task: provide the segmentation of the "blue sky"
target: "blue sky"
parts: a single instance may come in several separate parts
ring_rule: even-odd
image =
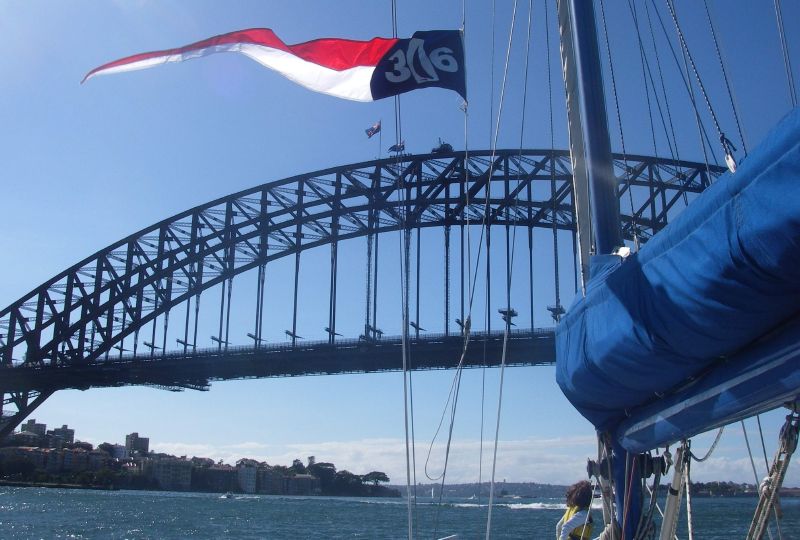
[[[178,46],[238,28],[270,27],[289,44],[319,37],[367,38],[391,35],[390,2],[260,2],[162,1],[56,2],[11,0],[0,4],[0,43],[7,54],[0,56],[0,167],[2,231],[0,235],[0,304],[6,305],[75,262],[129,234],[183,210],[236,191],[303,172],[375,158],[382,150],[363,131],[380,118],[384,122],[383,155],[394,133],[392,100],[358,104],[306,91],[244,57],[229,54],[145,71],[96,78],[80,86],[83,74],[102,63],[134,53]],[[145,387],[57,392],[33,416],[39,421],[76,427],[78,437],[95,443],[123,441],[132,430],[150,438],[153,449],[232,460],[246,456],[283,464],[310,455],[353,471],[386,470],[395,482],[404,482],[402,376],[397,374],[219,382],[208,392],[170,393]],[[562,398],[550,367],[514,368],[507,372],[498,460],[498,479],[567,483],[582,476],[585,458],[595,453],[593,430]],[[771,1],[710,1],[750,149],[790,107]],[[497,2],[494,73],[491,77],[491,2],[468,5],[466,41],[470,103],[469,147],[488,148],[498,99],[511,13],[510,2]],[[638,51],[626,2],[606,3],[628,152],[653,154]],[[403,131],[409,152],[427,152],[440,137],[463,149],[464,125],[456,93],[430,88],[403,96]],[[478,481],[482,370],[465,372],[448,478],[454,481]],[[741,150],[701,4],[678,1],[678,14],[724,130]],[[535,1],[524,145],[549,149],[543,2]],[[414,374],[418,479],[423,481],[422,462],[444,405],[452,373]],[[498,147],[517,147],[520,134],[526,6],[519,10]],[[753,481],[739,426],[729,427],[714,458],[692,472],[696,478]],[[399,35],[408,37],[414,30],[456,28],[461,24],[461,2],[411,2],[399,5]],[[692,113],[666,52],[661,52],[682,159],[702,160]],[[319,338],[327,307],[313,300],[317,292],[327,299],[327,275],[315,280],[314,254],[303,262],[304,301],[299,333]],[[390,271],[399,247],[395,235],[381,241],[385,302],[378,323],[389,332],[400,327],[395,301],[399,277]],[[485,432],[483,478],[487,479],[498,389],[498,371],[485,371]],[[556,148],[567,148],[559,58],[552,57]],[[341,285],[358,308],[339,308],[353,335],[362,317],[363,278],[355,278]],[[783,3],[792,60],[798,65],[800,5]],[[543,304],[536,310],[537,325],[548,325],[544,307],[552,296],[552,278],[544,269],[535,283]],[[276,264],[267,284],[277,303],[287,289],[288,269]],[[769,458],[782,416],[779,411],[763,418]],[[439,296],[440,270],[430,261],[430,279],[421,285],[426,294]],[[434,232],[423,239],[423,259],[434,261],[441,242]],[[271,314],[269,340],[278,341],[285,327],[285,314]],[[420,323],[436,330],[440,308],[424,304]],[[251,305],[243,303],[234,320],[249,325]],[[665,140],[658,130],[656,152],[667,155]],[[434,447],[433,470],[441,464],[442,446]],[[474,320],[483,321],[483,301],[476,301]],[[800,474],[793,468],[787,483],[800,486]],[[611,122],[612,145],[619,150],[616,123]],[[525,282],[525,265],[515,270],[515,281]],[[557,56],[557,31],[551,27],[552,53]],[[492,313],[503,297],[495,287]],[[701,436],[695,446],[702,450],[711,440]],[[562,289],[571,290],[569,276],[562,276]],[[233,341],[244,345],[246,328]],[[357,254],[364,244],[344,248]],[[235,294],[246,296],[246,283]]]

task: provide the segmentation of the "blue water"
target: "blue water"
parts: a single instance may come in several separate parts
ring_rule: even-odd
[[[111,538],[117,539],[240,538],[262,539],[407,538],[407,508],[404,500],[310,497],[242,496],[226,499],[215,494],[121,491],[117,492],[28,488],[0,488],[0,537],[19,539],[59,538],[80,539]],[[523,539],[553,538],[555,525],[563,512],[561,501],[504,499],[493,511],[493,539]],[[457,533],[463,539],[484,538],[486,522],[486,508],[465,500],[450,502],[439,508],[438,530],[435,526],[437,507],[429,503],[419,504],[416,512],[417,530],[416,538],[435,538]],[[755,504],[755,499],[693,499],[695,538],[706,540],[744,538]],[[800,499],[783,500],[784,517],[781,530],[785,539],[800,539]],[[686,538],[685,525],[679,537]]]

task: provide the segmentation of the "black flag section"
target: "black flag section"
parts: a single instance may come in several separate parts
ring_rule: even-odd
[[[399,40],[377,64],[370,83],[373,100],[380,99],[426,87],[440,87],[457,91],[466,101],[466,90],[463,39],[460,30],[447,30],[445,31],[425,31],[415,32],[411,38]]]

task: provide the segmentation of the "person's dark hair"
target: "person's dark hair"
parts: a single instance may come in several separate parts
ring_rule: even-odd
[[[569,487],[566,493],[566,501],[568,506],[575,506],[581,509],[589,507],[592,499],[592,487],[590,482],[584,480],[576,483]]]

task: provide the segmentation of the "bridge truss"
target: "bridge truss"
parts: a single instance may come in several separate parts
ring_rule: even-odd
[[[166,350],[170,311],[185,310],[181,355],[185,358],[197,354],[197,326],[201,293],[221,285],[219,349],[227,349],[232,278],[251,270],[258,272],[258,302],[252,335],[256,348],[262,342],[266,264],[287,257],[294,257],[294,299],[290,351],[297,347],[297,294],[301,253],[325,246],[330,248],[328,342],[334,351],[338,342],[336,328],[338,243],[367,236],[368,262],[372,264],[371,241],[378,234],[434,227],[445,228],[445,335],[450,335],[450,234],[454,227],[463,241],[464,227],[479,225],[526,228],[530,247],[533,228],[575,231],[571,162],[567,151],[507,150],[433,155],[407,155],[333,168],[271,182],[209,202],[157,223],[94,254],[47,281],[0,312],[0,393],[3,399],[0,437],[10,432],[54,391],[69,387],[116,386],[124,384],[153,384],[147,378],[126,380],[124,376],[77,382],[74,375],[112,361],[135,366],[137,358],[154,357],[156,349]],[[667,224],[682,202],[702,191],[724,172],[721,167],[652,157],[614,156],[621,200],[623,236],[644,242]],[[367,308],[363,341],[375,340],[377,330],[374,323],[375,305],[370,306],[371,271],[368,267]],[[204,386],[189,377],[184,381],[169,379],[168,388]],[[464,318],[462,278],[460,321]],[[552,311],[557,321],[561,307],[558,303]],[[156,344],[157,328],[164,341]],[[144,356],[139,349],[144,345],[150,349]],[[236,378],[235,372],[218,378]],[[144,369],[159,369],[157,362]],[[281,376],[280,372],[255,376]]]

